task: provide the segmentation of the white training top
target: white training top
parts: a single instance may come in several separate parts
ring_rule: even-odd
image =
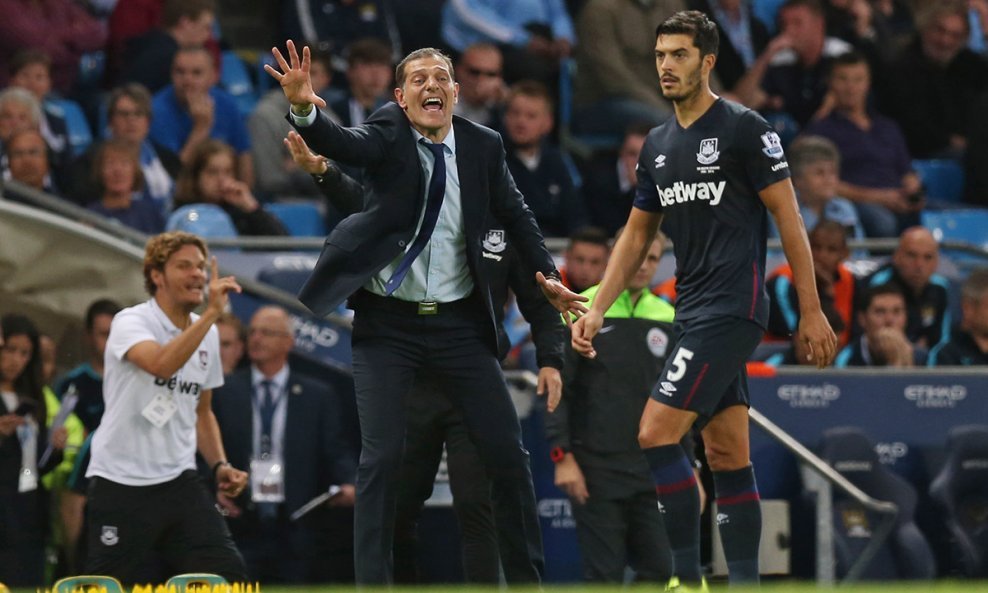
[[[141,486],[163,483],[178,477],[184,470],[195,470],[197,405],[201,391],[223,385],[222,365],[220,360],[218,330],[212,326],[190,360],[170,379],[158,379],[127,360],[124,355],[136,344],[151,340],[163,346],[181,333],[152,298],[147,302],[122,310],[113,319],[104,357],[105,364],[103,390],[105,412],[92,440],[91,460],[86,477],[98,476],[124,485]],[[177,408],[173,416],[162,427],[157,427],[141,414],[158,394],[166,398],[173,398]],[[192,322],[199,318],[192,314]]]

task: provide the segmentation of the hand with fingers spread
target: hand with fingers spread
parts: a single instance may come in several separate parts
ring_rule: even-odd
[[[799,325],[799,332],[800,338],[808,347],[807,362],[813,362],[819,369],[829,366],[833,361],[837,351],[837,337],[823,313],[819,309],[814,312],[801,314]]]
[[[326,158],[312,152],[301,136],[292,129],[284,140],[284,145],[288,150],[293,160],[302,170],[311,175],[324,175],[329,168],[329,164]]]
[[[264,68],[281,86],[287,98],[297,113],[307,113],[313,104],[321,108],[326,108],[326,102],[315,93],[312,86],[310,74],[311,57],[309,47],[304,46],[301,61],[294,43],[291,39],[287,43],[287,50],[289,61],[285,60],[278,48],[272,48],[272,53],[281,71],[265,63]]]
[[[547,299],[562,314],[568,326],[572,323],[569,313],[578,317],[586,313],[589,309],[581,303],[587,302],[589,298],[573,292],[566,287],[558,280],[554,278],[547,278],[542,272],[537,272],[536,279],[543,293]]]
[[[219,272],[217,259],[214,255],[211,259],[211,271],[208,289],[209,300],[207,308],[218,316],[228,309],[229,298],[229,292],[241,293],[242,289],[233,276],[220,277]]]
[[[562,381],[560,371],[552,367],[541,367],[538,372],[537,393],[538,397],[547,396],[547,410],[552,413],[558,405],[562,394]]]

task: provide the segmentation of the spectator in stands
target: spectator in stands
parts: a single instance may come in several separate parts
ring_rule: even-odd
[[[248,354],[250,368],[234,372],[213,395],[213,410],[222,433],[224,448],[232,464],[252,469],[252,488],[233,501],[220,495],[217,500],[229,514],[228,523],[237,546],[243,554],[251,580],[269,582],[304,582],[322,555],[315,543],[317,521],[309,517],[294,523],[288,516],[335,484],[341,491],[328,502],[333,506],[353,506],[355,498],[356,453],[347,446],[340,424],[343,415],[341,394],[334,393],[324,384],[293,369],[287,360],[295,342],[291,319],[285,310],[274,306],[264,306],[253,315],[248,332]],[[336,537],[350,537],[340,532]]]
[[[99,198],[87,206],[89,210],[118,221],[126,226],[147,234],[158,234],[164,230],[165,222],[161,208],[141,193],[144,183],[138,154],[135,146],[126,140],[112,138],[101,144],[96,153],[91,174],[95,180]]]
[[[140,168],[144,181],[143,196],[152,201],[163,214],[171,210],[175,180],[182,166],[177,154],[148,137],[151,121],[151,97],[147,89],[137,83],[127,83],[113,90],[108,101],[108,128],[109,138],[126,142],[139,154]],[[67,179],[72,184],[69,192],[75,202],[84,204],[99,194],[92,175],[94,159],[100,145],[95,145],[77,158],[73,163]]]
[[[814,228],[820,221],[831,220],[840,224],[845,230],[848,236],[857,239],[863,238],[865,234],[854,205],[848,200],[839,195],[839,179],[841,164],[841,156],[836,146],[828,139],[817,136],[801,136],[793,143],[788,152],[788,161],[792,169],[792,181],[796,191],[802,217],[807,228]],[[774,234],[779,235],[773,224]]]
[[[927,356],[926,349],[911,343],[905,334],[907,318],[905,295],[899,287],[894,284],[882,284],[868,287],[864,292],[861,309],[857,315],[857,322],[864,332],[838,353],[834,363],[835,368],[862,366],[912,367],[925,365]]]
[[[576,108],[573,127],[580,132],[618,134],[634,123],[645,122],[653,126],[665,121],[672,113],[672,106],[661,94],[654,56],[655,26],[686,6],[685,0],[656,0],[652,2],[640,2],[636,0],[590,0],[582,9],[577,22],[577,31],[580,42],[576,48],[577,73],[574,83],[574,102]]]
[[[965,47],[970,27],[965,2],[929,2],[917,19],[919,27],[918,35],[886,69],[877,88],[884,111],[896,120],[903,130],[910,153],[914,158],[929,158],[961,155],[966,147],[972,109],[977,96],[988,88],[988,61]]]
[[[41,120],[43,116],[40,103],[29,91],[16,87],[11,87],[0,92],[0,147],[5,147],[14,133],[25,130],[32,129],[40,130]]]
[[[43,115],[40,121],[40,130],[49,148],[56,166],[67,165],[72,155],[72,148],[69,142],[69,135],[65,118],[61,113],[45,103],[46,99],[51,91],[51,59],[41,50],[30,49],[17,52],[10,61],[10,86],[26,89],[37,99],[43,110]]]
[[[824,0],[824,9],[827,35],[844,40],[849,43],[868,58],[869,62],[877,66],[885,62],[896,48],[888,23],[881,10],[873,8],[871,0]]]
[[[362,0],[358,2],[351,0],[297,0],[289,2],[279,2],[281,40],[289,39],[294,40],[297,46],[307,45],[334,55],[344,55],[346,48],[355,40],[371,37],[379,39],[393,49],[392,59],[397,59],[402,45],[399,37],[391,2],[380,0]]]
[[[88,14],[80,4],[73,0],[0,0],[0,13],[3,17],[0,21],[0,88],[6,86],[9,69],[8,61],[17,51],[25,49],[39,49],[51,58],[53,87],[61,93],[67,93],[71,91],[79,69],[79,60],[83,54],[102,49],[106,39],[105,31],[99,22]]]
[[[852,49],[847,42],[826,35],[823,8],[818,0],[787,0],[779,10],[780,33],[769,44],[734,90],[743,103],[754,109],[783,112],[792,117],[799,126],[805,125],[820,107],[827,92],[827,75],[833,58]]]
[[[636,171],[639,155],[651,126],[645,122],[629,126],[625,131],[623,140],[617,154],[609,151],[602,154],[596,154],[583,170],[583,191],[590,220],[612,237],[624,224],[628,218],[634,198],[637,176]]]
[[[719,36],[719,48],[713,72],[722,87],[727,90],[733,89],[753,65],[758,55],[762,53],[768,45],[770,38],[768,31],[764,24],[752,14],[752,3],[748,0],[689,0],[690,8],[709,14],[717,24]]]
[[[0,514],[4,528],[0,543],[0,581],[11,587],[28,587],[43,582],[45,540],[49,518],[46,492],[40,479],[60,463],[68,435],[64,427],[49,433],[47,401],[44,395],[38,330],[30,319],[21,315],[9,314],[3,317],[4,344],[0,351]],[[55,449],[44,464],[40,464],[50,441]]]
[[[553,127],[553,101],[546,86],[534,81],[522,81],[512,87],[504,119],[506,134],[507,165],[526,203],[533,213],[544,235],[560,237],[567,236],[586,223],[586,209],[575,174],[575,166],[566,154],[547,140]]]
[[[5,155],[7,160],[9,179],[22,183],[38,191],[56,195],[61,194],[54,180],[49,162],[47,148],[44,139],[36,129],[27,129],[13,134],[5,144]]]
[[[961,294],[961,320],[959,326],[954,329],[949,340],[938,345],[931,350],[928,362],[930,366],[945,366],[954,365],[959,366],[988,365],[988,268],[982,268],[972,272],[964,282]]]
[[[85,314],[85,338],[88,361],[74,368],[58,381],[54,388],[60,401],[73,391],[78,398],[73,411],[83,424],[85,432],[90,434],[98,427],[104,411],[103,392],[103,358],[113,316],[121,310],[120,304],[108,299],[100,299],[90,304]],[[59,516],[62,522],[67,567],[71,575],[82,569],[78,548],[83,528],[86,498],[84,493],[68,488],[61,493],[59,504]]]
[[[841,223],[832,220],[822,219],[809,231],[809,241],[816,274],[817,289],[821,302],[821,307],[838,336],[838,346],[845,346],[850,342],[856,279],[844,263],[849,255],[846,229]],[[792,270],[788,263],[780,266],[770,273],[765,287],[770,298],[770,309],[767,333],[769,339],[782,339],[795,334],[798,328],[800,313],[798,295],[792,280]],[[835,319],[840,322],[840,330],[835,323]],[[809,362],[802,358],[800,364]]]
[[[504,60],[505,79],[510,83],[525,79],[535,79],[547,84],[553,83],[558,72],[559,62],[569,56],[575,43],[573,23],[561,0],[452,0],[444,5],[442,15],[442,34],[445,41],[456,53],[464,52],[470,45],[480,42],[494,43],[501,49]]]
[[[496,129],[500,127],[500,117],[508,92],[503,76],[503,60],[500,50],[493,43],[477,43],[465,48],[456,65],[456,74],[460,89],[458,100],[454,108],[455,113],[476,123]]]
[[[216,323],[219,334],[220,344],[220,355],[223,367],[224,376],[231,374],[239,367],[244,355],[246,344],[246,332],[239,318],[232,313],[226,312],[220,316]]]
[[[290,106],[281,87],[269,91],[258,103],[247,123],[251,138],[251,147],[258,191],[276,195],[319,195],[318,189],[310,176],[296,165],[282,141],[292,128],[284,117]],[[332,74],[332,56],[326,52],[318,50],[311,52],[310,76],[313,89],[320,94],[329,87]],[[337,122],[341,120],[329,107],[322,111]]]
[[[52,337],[46,334],[39,334],[39,353],[41,358],[42,368],[42,377],[43,383],[47,386],[52,385],[57,369],[57,345]]]
[[[922,227],[911,227],[901,234],[898,245],[891,262],[878,269],[865,279],[865,286],[875,286],[891,283],[897,286],[904,295],[907,315],[906,335],[916,345],[928,350],[949,339],[951,322],[949,308],[949,281],[936,272],[939,261],[939,246],[930,231]],[[863,309],[863,304],[857,308]]]
[[[560,269],[561,281],[565,286],[574,292],[581,293],[592,286],[599,284],[603,278],[610,253],[610,236],[600,229],[595,227],[584,227],[573,232],[569,238],[569,243],[564,254],[564,267]]]
[[[238,177],[249,185],[253,185],[253,166],[250,150],[250,140],[244,120],[234,100],[229,94],[215,86],[216,76],[213,63],[207,51],[201,47],[181,48],[175,55],[172,65],[172,84],[161,90],[153,98],[150,137],[180,156],[182,163],[188,166],[198,145],[207,139],[221,140],[234,148],[236,152]]]
[[[168,0],[162,5],[160,25],[126,43],[126,63],[119,81],[140,83],[155,94],[173,81],[172,65],[177,54],[181,48],[203,47],[211,37],[216,9],[214,0]]]
[[[901,229],[918,223],[918,215],[924,204],[920,179],[912,169],[910,156],[901,129],[894,121],[869,109],[868,102],[871,80],[870,67],[862,54],[852,51],[836,57],[833,62],[829,79],[829,93],[815,120],[806,128],[806,132],[828,138],[835,144],[841,155],[840,181],[837,190],[840,195],[854,202],[866,232],[871,237],[895,237]]]
[[[233,149],[222,141],[209,139],[202,142],[192,151],[190,159],[177,180],[175,198],[175,208],[190,204],[203,203],[220,206],[230,217],[239,235],[287,235],[287,231],[277,218],[264,210],[245,182],[235,176],[236,155]]]
[[[349,46],[347,60],[348,67],[346,72],[348,85],[346,92],[337,100],[331,102],[330,107],[339,117],[343,126],[358,126],[376,109],[388,102],[390,96],[393,65],[391,50],[385,42],[372,38],[364,38],[356,41]]]

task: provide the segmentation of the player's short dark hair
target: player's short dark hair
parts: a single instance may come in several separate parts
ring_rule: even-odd
[[[719,36],[717,24],[700,11],[690,10],[692,11],[680,11],[674,14],[658,25],[656,29],[656,38],[665,35],[688,35],[692,37],[694,46],[698,48],[701,56],[710,55],[717,56],[719,48]]]
[[[453,64],[451,58],[441,50],[429,47],[431,48],[421,48],[410,53],[401,60],[396,67],[395,76],[395,83],[397,87],[401,88],[404,84],[406,76],[405,69],[408,63],[415,60],[426,58],[434,58],[442,62],[448,68],[451,79],[455,81],[455,76]]]
[[[979,301],[988,295],[988,268],[981,268],[973,271],[963,283],[961,292],[962,298],[974,301]]]
[[[822,161],[833,162],[839,167],[841,157],[838,147],[830,140],[822,136],[814,135],[803,135],[794,140],[788,151],[788,161],[794,177],[801,175],[808,166]]]
[[[865,289],[860,301],[860,311],[865,312],[877,297],[884,295],[897,295],[905,301],[905,294],[902,289],[897,284],[891,283],[879,284],[881,285],[870,286]]]
[[[521,80],[510,87],[510,91],[507,103],[511,103],[516,97],[522,96],[542,100],[550,114],[553,114],[555,106],[553,98],[547,86],[541,82],[534,80]]]
[[[34,48],[18,50],[12,58],[9,65],[9,73],[11,77],[16,76],[20,71],[29,66],[39,64],[43,66],[50,72],[51,64],[51,58],[46,52]]]
[[[567,249],[571,248],[576,243],[588,243],[601,246],[606,248],[610,248],[610,238],[606,231],[598,227],[592,226],[582,226],[569,235],[569,241]]]
[[[162,27],[168,29],[177,25],[180,19],[184,17],[192,20],[196,20],[205,12],[210,12],[216,15],[216,7],[215,0],[166,0],[162,8],[161,19]]]
[[[111,317],[115,316],[122,308],[117,302],[110,299],[98,299],[90,304],[85,313],[85,329],[92,332],[96,318],[103,315],[107,315]]]
[[[366,37],[357,40],[350,44],[347,49],[347,64],[351,67],[357,64],[362,64],[385,65],[389,67],[392,65],[392,49],[388,44],[374,37]]]
[[[783,11],[794,8],[805,7],[813,13],[821,18],[825,18],[825,13],[823,4],[818,0],[786,0],[779,8],[778,13],[780,16]]]

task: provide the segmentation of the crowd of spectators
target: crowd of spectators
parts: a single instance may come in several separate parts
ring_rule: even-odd
[[[834,366],[988,365],[988,276],[983,269],[970,274],[959,289],[960,319],[951,319],[951,286],[938,272],[939,242],[921,223],[924,210],[942,206],[927,198],[914,159],[949,159],[966,168],[964,199],[970,207],[988,207],[988,40],[988,2],[943,0],[786,0],[768,20],[760,0],[449,0],[435,3],[433,44],[452,53],[461,90],[455,113],[502,132],[509,169],[547,237],[569,238],[562,280],[578,293],[601,281],[610,243],[632,207],[638,156],[650,128],[673,113],[659,90],[653,50],[655,24],[680,9],[702,9],[718,23],[722,43],[712,82],[718,93],[762,112],[784,139],[801,213],[809,234],[821,300],[843,347]],[[288,228],[266,205],[304,199],[327,211],[314,179],[296,166],[283,140],[290,129],[284,93],[257,78],[258,97],[249,111],[224,87],[221,55],[235,51],[223,41],[223,19],[214,0],[134,0],[96,3],[79,0],[0,0],[0,167],[4,180],[14,180],[147,234],[162,232],[177,209],[191,205],[218,209],[239,235],[288,235]],[[68,479],[76,455],[101,418],[102,348],[117,304],[98,300],[85,315],[90,361],[57,379],[41,370],[46,342],[27,317],[3,316],[5,342],[0,353],[0,511],[15,529],[0,540],[0,567],[24,567],[0,577],[7,584],[38,583],[49,509],[58,509],[56,540],[65,572],[79,567],[84,487]],[[272,36],[312,45],[312,80],[332,119],[357,126],[392,97],[393,65],[406,50],[391,3],[374,1],[314,0],[281,3]],[[312,395],[305,429],[322,435],[336,394],[287,373],[292,327],[284,310],[263,310],[246,326],[232,315],[219,322],[225,373],[237,379],[216,396],[217,407],[245,395],[260,374],[281,377],[280,387]],[[287,561],[305,564],[316,534],[295,535],[280,512],[275,532],[259,531],[264,509],[241,500],[226,512],[250,517],[233,534],[254,553],[286,560],[262,575],[274,581]],[[783,265],[768,276],[772,313],[767,341],[779,346],[766,361],[770,364],[804,364],[792,270]],[[847,240],[896,237],[899,243],[889,263],[860,278],[851,273]],[[356,453],[333,442],[311,463],[334,467],[331,483],[349,485]],[[51,489],[10,490],[28,446],[37,449],[36,470],[59,486]],[[61,397],[71,391],[79,397],[72,422],[52,428]],[[106,58],[100,81],[82,80],[80,65],[96,51]],[[76,145],[68,103],[77,107],[92,144]],[[607,139],[588,152],[560,140],[575,134]],[[674,278],[658,278],[653,293],[675,303]],[[254,443],[230,443],[247,458]],[[237,435],[237,418],[216,414]],[[352,504],[352,492],[344,491],[338,506]],[[289,572],[310,575],[316,562]],[[559,82],[572,78],[572,94]],[[316,485],[298,487],[308,497]]]

